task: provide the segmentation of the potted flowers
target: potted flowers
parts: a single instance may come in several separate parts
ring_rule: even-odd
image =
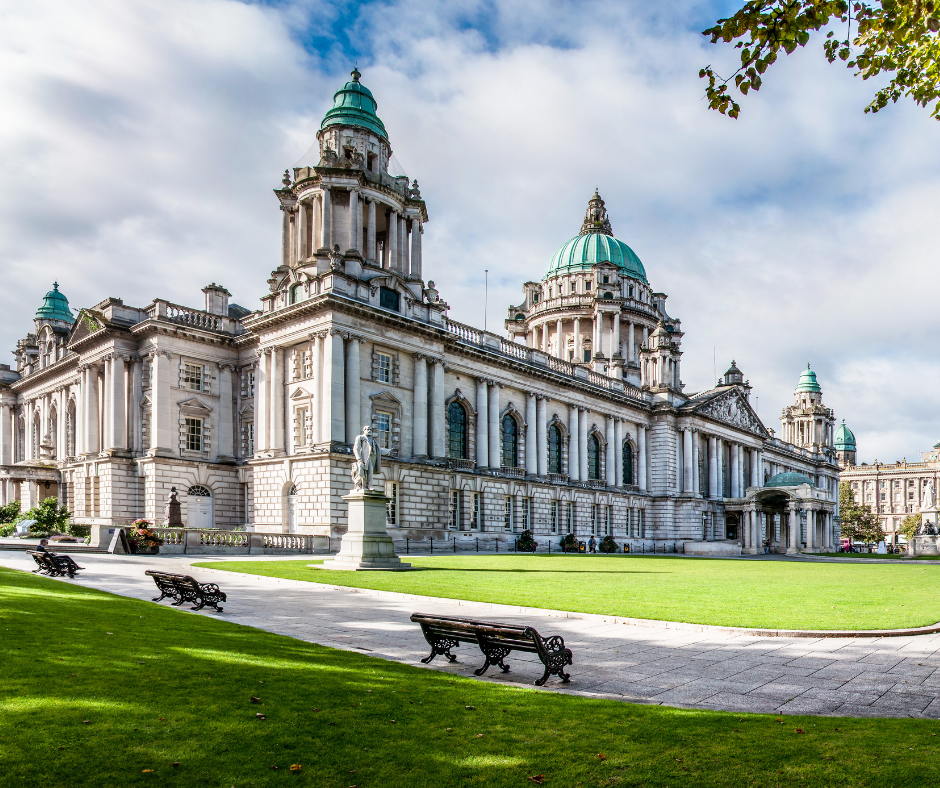
[[[127,535],[128,540],[132,548],[133,552],[140,554],[155,554],[159,552],[159,548],[163,543],[163,539],[158,536],[152,529],[152,523],[148,520],[144,519],[140,519],[133,522]]]

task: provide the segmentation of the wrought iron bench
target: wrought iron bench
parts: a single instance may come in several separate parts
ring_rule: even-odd
[[[558,675],[564,683],[568,683],[570,676],[564,672],[564,667],[573,664],[571,650],[565,647],[563,638],[559,636],[544,638],[531,626],[488,622],[472,619],[415,613],[411,617],[411,621],[419,624],[426,639],[432,649],[431,654],[420,661],[427,665],[438,655],[446,656],[453,663],[457,657],[450,652],[462,642],[477,644],[486,658],[483,666],[473,672],[479,677],[493,665],[499,666],[506,673],[510,668],[503,660],[513,651],[532,653],[537,655],[544,666],[544,673],[534,684],[541,687],[551,675]]]
[[[85,569],[79,565],[70,557],[48,552],[27,551],[27,554],[31,555],[38,566],[32,573],[41,573],[53,577],[62,576],[66,575],[70,578],[74,578],[77,571]]]
[[[218,603],[227,601],[226,593],[220,591],[216,584],[200,584],[193,577],[177,574],[147,570],[145,574],[152,577],[161,595],[151,601],[159,601],[168,597],[174,599],[173,606],[179,606],[187,602],[193,602],[197,603],[191,610],[199,610],[207,605],[222,613],[222,609]]]

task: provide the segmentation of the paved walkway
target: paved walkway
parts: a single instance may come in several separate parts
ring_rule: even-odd
[[[319,584],[192,568],[190,563],[217,559],[194,556],[125,556],[89,555],[79,558],[86,569],[73,583],[147,601],[156,595],[154,583],[142,573],[150,567],[191,574],[200,581],[219,583],[229,596],[223,613],[200,613],[340,649],[356,651],[417,666],[429,650],[418,627],[408,620],[414,611],[533,623],[543,635],[561,634],[574,653],[571,684],[563,685],[553,678],[545,690],[682,707],[789,714],[940,718],[940,635],[882,638],[819,639],[771,638],[728,633],[651,629],[610,623],[597,616],[564,618],[508,606],[441,600],[384,592],[337,589]],[[481,680],[530,686],[543,670],[532,655],[514,654],[507,660],[513,669],[507,675],[495,670]],[[483,662],[477,649],[461,648],[454,666],[438,657],[432,668],[467,676]],[[31,570],[35,565],[25,553],[0,551],[0,566]]]

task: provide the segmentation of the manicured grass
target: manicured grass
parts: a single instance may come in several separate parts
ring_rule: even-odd
[[[930,785],[940,777],[940,723],[930,721],[745,715],[626,704],[495,685],[318,646],[234,624],[0,568],[0,784],[3,788],[77,786],[295,786],[360,788],[535,785],[527,778],[542,774],[545,786],[800,786],[804,787]]]
[[[419,571],[393,573],[328,571],[308,568],[312,560],[205,562],[195,566],[353,587],[405,592],[440,597],[650,619],[746,627],[834,630],[883,629],[929,625],[940,621],[939,569],[930,566],[782,561],[758,561],[620,556],[552,555],[467,556],[407,557]]]

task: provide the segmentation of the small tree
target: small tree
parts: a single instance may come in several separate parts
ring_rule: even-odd
[[[914,536],[917,529],[921,523],[921,516],[918,512],[907,516],[903,519],[897,531],[909,542],[911,541]]]
[[[841,521],[841,536],[851,542],[858,541],[866,543],[879,541],[885,537],[878,518],[867,505],[857,503],[849,483],[843,481],[839,486],[839,513]]]
[[[37,506],[27,512],[24,519],[28,519],[36,521],[29,528],[30,535],[46,537],[54,534],[67,532],[71,515],[67,508],[58,505],[58,500],[54,497],[48,497]]]
[[[9,524],[14,522],[20,514],[20,507],[21,505],[19,500],[14,500],[5,505],[0,506],[0,524]]]

